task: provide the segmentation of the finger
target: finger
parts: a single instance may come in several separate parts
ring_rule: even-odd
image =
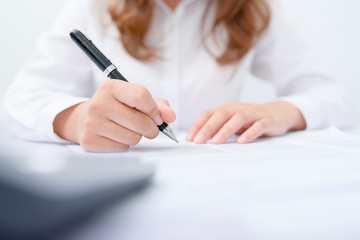
[[[136,84],[121,81],[117,81],[112,84],[111,93],[114,98],[120,102],[125,104],[130,107],[134,108],[144,113],[150,117],[157,125],[161,125],[163,122],[162,118],[160,114],[160,111],[155,101],[148,90],[143,86]]]
[[[243,144],[248,143],[253,141],[263,134],[266,130],[266,121],[264,120],[261,120],[257,121],[242,134],[238,139],[238,143]]]
[[[93,135],[86,135],[86,134],[81,137],[80,141],[80,145],[84,148],[85,151],[92,152],[120,152],[125,151],[129,149],[129,146],[112,140],[101,136]]]
[[[247,130],[247,128],[245,128],[245,125],[244,127],[237,131],[235,134],[239,136]]]
[[[217,144],[221,144],[223,143],[234,134],[238,132],[240,130],[251,120],[248,115],[247,115],[243,113],[236,113],[236,114],[232,116],[230,120],[224,124],[222,128],[217,132],[213,139],[213,143]]]
[[[156,137],[159,133],[159,129],[151,118],[145,114],[114,99],[110,98],[104,102],[99,101],[89,104],[89,116],[91,117],[88,124],[89,125],[94,125],[101,121],[107,119],[112,121],[118,125],[122,126],[132,131],[140,134],[146,137],[151,139]],[[88,125],[88,130],[91,129]],[[92,127],[97,127],[96,125]]]
[[[121,126],[123,126],[130,130],[131,130],[144,136],[147,138],[152,139],[159,135],[159,130],[157,126],[151,118],[145,114],[135,109],[121,103],[118,103],[118,107],[117,111],[113,111],[108,118],[114,122]]]
[[[174,111],[170,106],[169,102],[167,100],[163,99],[156,99],[155,97],[155,101],[159,109],[161,114],[160,114],[164,122],[169,123],[171,123],[175,121],[176,119],[176,115]]]
[[[228,121],[231,116],[229,112],[223,111],[216,111],[201,128],[198,133],[194,138],[194,142],[198,144],[206,143],[208,139],[209,139],[215,135],[224,124]]]
[[[110,120],[105,121],[101,124],[98,124],[98,121],[95,121],[91,119],[87,119],[84,124],[86,129],[91,129],[91,131],[100,136],[113,140],[113,141],[127,145],[134,145],[138,144],[141,139],[142,135],[126,128],[117,124],[114,122]]]
[[[186,141],[193,141],[195,136],[201,128],[208,120],[212,115],[214,113],[210,110],[206,110],[208,111],[204,111],[200,116],[193,124],[189,129],[186,136]]]

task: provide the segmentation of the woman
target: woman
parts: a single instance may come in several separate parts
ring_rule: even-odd
[[[21,132],[22,136],[33,140],[61,142],[65,140],[81,144],[87,151],[120,151],[138,143],[142,136],[153,139],[159,133],[157,126],[164,121],[170,123],[173,128],[188,129],[186,140],[200,144],[212,139],[212,143],[223,144],[232,134],[239,133],[238,143],[249,143],[261,136],[278,136],[290,131],[322,128],[332,125],[339,127],[351,127],[352,119],[345,92],[334,84],[312,64],[307,48],[285,26],[276,12],[272,13],[266,0],[119,0],[111,1],[89,0],[69,1],[50,32],[39,40],[35,58],[18,75],[8,92],[5,101],[5,108],[13,118],[28,128],[27,133]],[[81,29],[108,56],[131,83],[113,80],[106,80],[102,74],[69,38],[67,32],[73,28]],[[277,101],[261,104],[245,104],[236,101],[245,76],[249,72],[274,84],[279,96]],[[171,103],[171,109],[166,99]]]

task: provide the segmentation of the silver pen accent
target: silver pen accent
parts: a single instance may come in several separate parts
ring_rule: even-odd
[[[162,130],[162,133],[169,137],[171,139],[178,143],[177,137],[176,136],[170,127],[171,126],[168,126]]]

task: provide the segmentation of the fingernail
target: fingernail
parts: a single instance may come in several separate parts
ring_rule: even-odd
[[[248,140],[249,139],[245,136],[241,136],[238,140],[238,143],[243,144],[247,142]]]
[[[193,137],[194,134],[192,132],[188,132],[186,136],[186,141],[191,141],[192,140],[194,136]]]
[[[164,123],[163,122],[163,121],[160,115],[157,115],[154,119],[154,121],[158,126]]]
[[[224,136],[222,134],[218,134],[213,138],[213,142],[216,143],[223,143],[224,141]]]
[[[197,135],[194,140],[195,143],[204,143],[205,141],[205,135],[201,133]]]

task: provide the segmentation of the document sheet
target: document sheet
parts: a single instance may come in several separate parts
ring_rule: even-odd
[[[225,145],[215,145],[210,142],[203,145],[198,145],[184,141],[185,133],[179,133],[179,145],[162,135],[153,140],[143,139],[140,144],[123,153],[109,154],[97,154],[102,157],[116,156],[120,159],[135,156],[156,165],[157,171],[153,184],[139,196],[128,203],[116,206],[92,225],[75,235],[73,239],[207,239],[360,239],[360,135],[342,132],[335,128],[330,128],[326,130],[295,132],[276,138],[261,138],[253,143],[242,145],[236,143],[236,136],[232,137]],[[78,146],[70,146],[71,151],[81,154],[88,154]]]

